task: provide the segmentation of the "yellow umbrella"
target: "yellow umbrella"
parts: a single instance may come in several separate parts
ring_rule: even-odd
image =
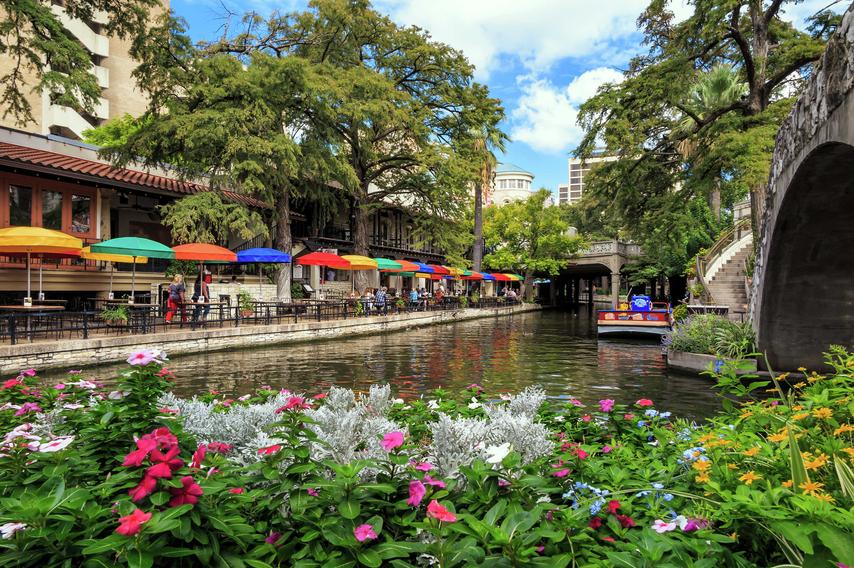
[[[99,253],[91,251],[91,247],[82,248],[81,257],[88,260],[102,261],[111,263],[110,281],[109,288],[109,297],[111,300],[113,294],[112,290],[114,266],[112,263],[120,263],[143,264],[148,263],[148,258],[144,257],[130,256],[119,254]]]
[[[457,277],[462,275],[464,271],[460,269],[453,267],[448,266],[444,266],[449,272],[450,275],[456,278]]]
[[[378,267],[378,262],[368,257],[357,255],[342,255],[342,258],[346,259],[351,265],[347,268],[342,268],[345,270],[376,270]]]
[[[31,298],[30,260],[32,256],[47,256],[72,257],[79,256],[82,246],[82,240],[62,232],[38,227],[9,227],[0,230],[0,253],[8,255],[25,256],[27,263],[27,298]]]

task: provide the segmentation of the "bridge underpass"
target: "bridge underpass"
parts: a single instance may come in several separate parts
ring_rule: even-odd
[[[582,289],[588,294],[586,300],[592,307],[594,296],[594,280],[604,277],[608,278],[605,287],[608,292],[611,303],[616,306],[619,302],[619,297],[622,267],[629,262],[640,257],[641,251],[639,245],[610,241],[595,241],[555,277],[551,279],[551,303],[555,305],[564,304],[578,304],[582,299]]]

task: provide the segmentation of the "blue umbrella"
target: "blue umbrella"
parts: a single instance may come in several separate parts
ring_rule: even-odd
[[[419,268],[418,272],[431,274],[435,273],[435,269],[430,266],[430,265],[422,263],[415,263]]]
[[[277,263],[291,263],[291,255],[284,252],[270,248],[253,248],[237,252],[237,263],[258,263],[262,264],[266,263],[270,264]],[[263,277],[262,271],[259,266],[259,300],[261,300]]]
[[[496,281],[496,280],[495,276],[492,275],[487,273],[483,273],[483,280],[486,281]]]

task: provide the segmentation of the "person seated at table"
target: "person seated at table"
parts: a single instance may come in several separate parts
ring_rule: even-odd
[[[388,311],[388,307],[387,288],[383,287],[378,289],[375,296],[374,301],[377,311],[383,315],[387,315]]]
[[[441,304],[445,295],[445,290],[444,285],[440,284],[437,289],[435,293],[435,297],[436,301],[437,304]]]
[[[194,292],[192,298],[193,302],[198,302],[203,298],[203,304],[198,304],[194,307],[193,322],[205,321],[210,311],[210,288],[204,277],[201,274],[197,276],[194,286]]]
[[[184,306],[182,305],[185,300],[185,295],[186,289],[183,280],[182,274],[175,274],[172,282],[168,285],[167,310],[165,318],[166,323],[170,324],[175,313],[180,307],[181,313],[181,321],[186,321],[186,312]]]
[[[366,288],[362,298],[362,301],[364,308],[365,313],[367,314],[371,312],[374,306],[374,295],[371,288]]]
[[[510,288],[506,293],[506,299],[507,299],[509,303],[515,303],[516,299],[517,299],[517,295],[516,291],[512,288]]]

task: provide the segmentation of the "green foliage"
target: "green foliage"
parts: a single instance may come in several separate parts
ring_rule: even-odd
[[[673,308],[672,312],[672,316],[675,322],[680,322],[684,320],[688,317],[688,309],[687,304],[682,303]]]
[[[550,400],[536,409],[536,421],[547,429],[554,445],[548,456],[524,464],[524,441],[489,462],[475,458],[450,477],[428,462],[430,440],[430,425],[442,413],[452,418],[482,419],[484,404],[496,397],[475,384],[455,399],[438,390],[432,399],[393,405],[387,417],[399,425],[404,444],[346,464],[318,457],[319,439],[303,398],[292,397],[281,407],[256,460],[246,463],[230,448],[203,446],[182,428],[183,417],[159,406],[171,375],[153,352],[133,355],[138,364],[120,373],[115,397],[76,376],[53,388],[27,370],[0,389],[0,403],[22,407],[36,403],[48,421],[30,407],[19,415],[0,413],[0,428],[14,443],[4,445],[0,469],[0,522],[11,534],[0,540],[0,564],[26,567],[76,565],[109,566],[193,565],[274,566],[413,566],[430,557],[441,566],[501,565],[511,559],[519,566],[698,566],[740,568],[781,565],[816,566],[854,563],[851,541],[852,439],[850,385],[854,356],[835,346],[826,357],[831,374],[810,373],[773,399],[742,391],[745,402],[727,401],[721,414],[699,425],[658,410],[651,399],[628,404]],[[131,535],[118,534],[119,520],[137,510],[148,516]],[[166,460],[170,474],[153,478],[149,491],[131,501],[131,494]],[[228,404],[243,406],[271,401],[276,391],[262,390]],[[726,369],[715,377],[721,387],[735,393],[734,373]],[[434,501],[447,510],[444,522],[431,516],[426,504]],[[189,483],[197,487],[195,500],[174,500]],[[360,542],[354,529],[369,524],[370,534]],[[224,407],[222,393],[200,400]],[[425,492],[411,505],[413,484]],[[315,401],[327,412],[338,412],[325,400]],[[157,451],[143,449],[148,440],[154,440]],[[376,431],[377,443],[389,432]]]
[[[145,114],[138,118],[134,117],[126,112],[123,116],[108,120],[103,124],[95,128],[85,130],[82,134],[83,142],[101,147],[117,147],[128,143],[129,138],[147,125],[153,119],[151,114]]]
[[[5,0],[0,5],[3,15],[0,25],[0,50],[6,62],[0,83],[3,118],[11,118],[23,126],[34,121],[30,100],[32,93],[46,92],[53,103],[92,113],[102,93],[97,78],[91,71],[92,61],[90,53],[70,31],[64,27],[60,18],[53,12],[51,4],[36,0]],[[71,17],[86,22],[93,21],[97,12],[106,13],[107,20],[103,28],[104,35],[139,41],[146,33],[150,8],[160,5],[157,0],[67,0],[62,3],[63,11]]]
[[[237,295],[237,299],[238,307],[241,312],[252,311],[254,310],[253,301],[253,297],[245,290],[240,290]]]
[[[666,339],[665,343],[671,350],[692,353],[715,355],[726,358],[735,359],[742,358],[755,352],[755,337],[752,327],[749,322],[737,323],[715,314],[695,315],[677,318],[674,308],[674,318],[677,322],[671,335]]]
[[[248,240],[260,235],[266,236],[270,233],[260,213],[235,202],[224,200],[216,191],[207,191],[187,196],[171,203],[160,206],[162,217],[162,223],[170,228],[172,239],[179,244],[192,242],[219,243],[226,242],[231,235]]]
[[[188,275],[196,274],[198,271],[198,264],[196,261],[182,260],[170,260],[164,273],[167,278],[171,278],[178,274],[182,275],[185,279],[185,281],[188,280]]]
[[[532,194],[526,201],[514,202],[500,206],[494,206],[487,209],[484,230],[487,246],[494,250],[484,258],[484,265],[496,269],[525,271],[526,276],[541,273],[555,275],[569,263],[570,259],[582,249],[585,243],[580,237],[572,237],[568,235],[569,226],[564,219],[559,208],[546,206],[546,201],[550,195],[548,190],[542,189]]]
[[[99,317],[104,321],[111,324],[126,323],[129,318],[129,314],[128,307],[121,304],[117,304],[106,308],[100,312]]]
[[[291,298],[296,299],[301,299],[305,298],[305,291],[302,284],[298,282],[294,282],[291,287]]]

